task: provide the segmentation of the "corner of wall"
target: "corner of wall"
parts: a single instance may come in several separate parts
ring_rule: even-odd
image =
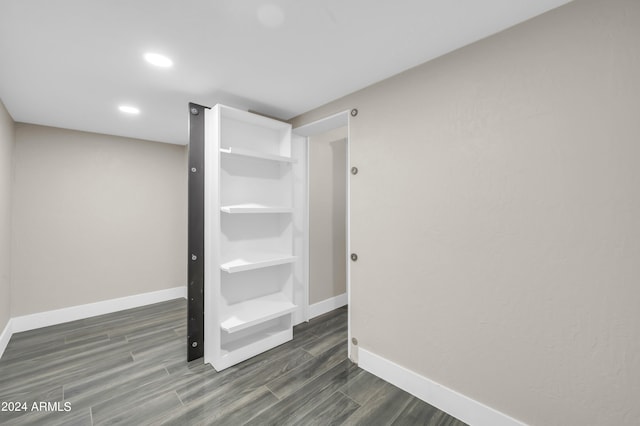
[[[187,213],[185,184],[187,176],[184,160],[185,149],[180,146],[33,124],[16,123],[13,196],[12,207],[12,285],[11,318],[167,289],[183,280],[186,273],[186,221]],[[86,275],[92,277],[89,286],[85,279]]]
[[[0,331],[0,358],[2,357],[7,346],[11,338],[13,331],[12,324],[12,320],[10,317],[1,333]]]
[[[13,278],[12,269],[12,254],[13,238],[12,231],[14,172],[15,142],[15,122],[7,110],[1,98],[0,101],[0,163],[2,163],[0,181],[0,203],[3,207],[0,213],[0,257],[0,299],[1,303],[0,308],[0,348],[0,356],[1,356],[11,336],[12,329],[11,324],[12,307],[11,307]]]
[[[9,301],[9,315],[8,326],[10,325],[13,314],[14,274],[13,262],[14,260],[14,232],[13,228],[14,220],[14,209],[15,187],[16,154],[17,145],[16,128],[16,123],[10,115],[11,125],[11,142],[10,175],[10,189],[9,212],[9,277],[8,299]]]

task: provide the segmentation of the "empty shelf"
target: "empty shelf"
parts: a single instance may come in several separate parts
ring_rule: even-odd
[[[276,161],[282,162],[293,163],[297,161],[290,157],[267,153],[242,148],[231,147],[227,148],[220,148],[220,153],[227,154],[243,156]]]
[[[231,214],[242,213],[290,213],[294,210],[290,207],[278,206],[267,206],[258,204],[248,203],[250,204],[229,205],[221,206],[221,211],[227,213]]]
[[[229,333],[233,333],[267,321],[290,313],[297,309],[296,305],[282,293],[277,293],[248,300],[228,307],[226,318],[220,324],[221,329]]]
[[[295,262],[298,257],[294,256],[281,254],[250,254],[242,258],[235,259],[231,261],[221,264],[220,267],[224,272],[232,273],[256,269]]]

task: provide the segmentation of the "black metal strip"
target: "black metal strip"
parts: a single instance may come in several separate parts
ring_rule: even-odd
[[[187,360],[191,361],[203,357],[204,351],[204,224],[204,192],[205,188],[204,175],[204,146],[205,142],[204,135],[205,123],[204,114],[206,107],[189,102],[189,150],[188,205],[188,316],[187,326],[188,336]]]

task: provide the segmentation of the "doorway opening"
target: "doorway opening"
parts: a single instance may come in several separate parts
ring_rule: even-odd
[[[349,111],[345,111],[293,129],[293,143],[304,151],[303,155],[306,159],[306,189],[306,213],[305,236],[306,246],[304,264],[304,272],[308,287],[298,302],[303,308],[296,322],[305,321],[349,304],[350,300],[350,266],[348,261],[349,243]],[[348,314],[348,339],[350,339],[350,314]]]

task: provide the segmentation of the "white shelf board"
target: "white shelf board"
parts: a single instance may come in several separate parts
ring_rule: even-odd
[[[263,127],[277,130],[286,129],[291,129],[291,124],[277,120],[257,114],[224,105],[218,104],[220,110],[221,118],[235,120],[244,123]]]
[[[286,330],[268,330],[257,337],[247,338],[228,344],[221,345],[220,358],[211,361],[213,366],[217,371],[220,371],[252,357],[293,339],[293,331],[291,327]]]
[[[229,306],[227,315],[220,325],[221,329],[229,333],[237,332],[264,322],[290,313],[298,308],[282,292],[247,300],[237,304]]]
[[[267,153],[262,152],[258,151],[235,147],[230,147],[228,148],[220,148],[220,152],[224,154],[244,156],[249,157],[276,161],[288,163],[293,163],[297,161],[294,158]]]
[[[234,273],[284,264],[292,263],[296,261],[297,257],[295,256],[276,253],[263,253],[257,254],[249,254],[244,257],[235,259],[220,265],[220,269],[229,273]]]
[[[231,205],[221,206],[221,211],[227,213],[231,214],[242,213],[292,213],[294,209],[290,207],[278,206],[267,206],[259,204],[251,203],[245,204]]]

